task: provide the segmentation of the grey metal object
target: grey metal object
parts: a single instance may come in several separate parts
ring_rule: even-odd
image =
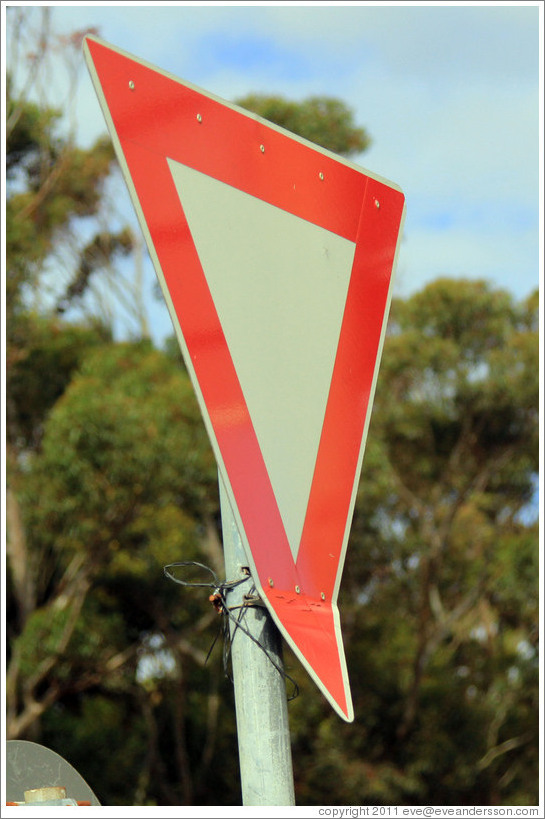
[[[232,643],[231,647],[243,805],[256,806],[290,806],[295,804],[286,690],[284,678],[261,648],[230,620]],[[242,611],[244,627],[266,650],[278,667],[283,668],[281,637],[265,607],[252,605],[241,609],[234,608],[245,604],[245,596],[251,591],[252,583],[249,579],[228,592],[227,603],[235,617]],[[222,480],[220,475],[219,480],[226,575],[228,582],[247,577],[247,562],[242,543]]]
[[[19,740],[11,740],[6,743],[6,802],[30,803],[39,800],[41,804],[73,804],[79,801],[86,801],[93,805],[101,805],[96,796],[80,774],[62,757],[52,750],[34,742]],[[57,798],[53,801],[41,799],[40,796],[53,796]],[[58,801],[62,789],[69,801],[64,801],[64,796]],[[43,791],[40,795],[37,790]]]
[[[24,802],[18,802],[17,805],[29,805],[41,807],[44,806],[78,806],[78,801],[67,797],[66,788],[62,787],[44,787],[35,789],[27,790],[24,793]]]

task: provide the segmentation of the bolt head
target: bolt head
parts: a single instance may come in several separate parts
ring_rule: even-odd
[[[134,90],[135,86],[135,84],[133,80],[130,80],[128,84],[130,89],[133,90]]]

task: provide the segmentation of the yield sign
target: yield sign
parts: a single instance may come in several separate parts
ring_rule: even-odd
[[[390,286],[404,211],[404,197],[398,188],[343,159],[89,36],[84,45],[89,68],[184,355],[256,586],[284,637],[339,714],[351,722],[353,713],[336,601],[340,583],[390,299]]]

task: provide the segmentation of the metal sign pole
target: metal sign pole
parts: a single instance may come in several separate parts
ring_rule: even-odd
[[[285,679],[269,658],[273,659],[276,665],[283,668],[280,634],[266,608],[254,605],[245,606],[244,610],[235,607],[244,605],[253,583],[249,580],[234,587],[228,594],[227,602],[235,617],[243,612],[242,625],[268,654],[230,619],[232,644],[231,648],[243,806],[293,806],[295,802]],[[242,543],[222,480],[219,475],[219,481],[226,576],[228,582],[248,577],[247,562]]]

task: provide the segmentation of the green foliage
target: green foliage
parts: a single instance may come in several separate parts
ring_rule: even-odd
[[[24,307],[25,287],[34,286],[47,258],[74,220],[96,214],[101,200],[104,180],[110,172],[114,155],[110,140],[101,138],[88,150],[80,149],[59,138],[56,133],[59,115],[50,109],[43,109],[27,100],[10,100],[7,107],[18,107],[21,112],[7,137],[6,152],[8,191],[6,207],[6,253],[8,261],[6,272],[6,305],[12,328],[16,317]]]
[[[99,694],[92,697],[75,697],[51,710],[44,720],[42,739],[45,746],[52,747],[57,743],[59,736],[63,736],[61,753],[91,785],[103,805],[132,805],[132,796],[136,794],[140,771],[145,770],[147,749],[149,743],[148,728],[137,702],[126,696],[112,697]],[[144,801],[137,804],[154,805],[156,801]]]
[[[9,72],[6,78],[6,121],[16,123],[9,131],[6,146],[6,175],[8,182],[12,182],[24,174],[29,188],[35,191],[40,188],[41,164],[41,151],[47,150],[51,135],[57,125],[62,115],[59,110],[51,109],[44,109],[36,103],[19,99],[14,96],[12,78]]]
[[[172,557],[183,551],[195,525],[190,519],[213,514],[217,508],[216,469],[188,378],[166,357],[142,343],[106,346],[87,358],[78,375],[57,404],[47,423],[42,451],[35,461],[30,486],[41,487],[40,503],[30,509],[29,527],[53,535],[56,550],[87,550],[93,563],[106,561],[128,572],[131,562],[143,561],[144,567],[160,553],[166,559],[167,544]]]
[[[237,100],[238,105],[318,145],[341,155],[350,156],[363,152],[370,146],[370,139],[365,129],[354,125],[352,112],[340,99],[325,97],[312,97],[300,102],[288,101],[281,97],[253,94]]]
[[[14,648],[18,655],[21,675],[30,679],[39,667],[55,658],[55,662],[49,674],[49,683],[53,682],[57,685],[71,684],[75,675],[88,673],[91,667],[97,672],[103,661],[102,655],[115,648],[123,647],[126,636],[123,630],[123,622],[118,612],[111,611],[108,618],[97,618],[99,608],[98,600],[88,599],[77,621],[69,643],[65,644],[65,638],[73,613],[67,600],[60,599],[55,605],[36,609],[28,619],[25,630],[15,641]]]
[[[536,804],[538,772],[537,630],[538,616],[538,529],[535,520],[535,477],[538,466],[537,427],[538,381],[535,295],[521,305],[482,282],[438,280],[410,299],[394,303],[382,364],[339,602],[356,718],[354,725],[340,725],[326,707],[313,710],[296,700],[291,709],[297,784],[304,804],[332,804],[327,782],[342,782],[337,804],[467,805]],[[309,741],[308,724],[317,726],[317,740]],[[302,698],[312,699],[304,684]]]
[[[537,671],[537,524],[523,522],[535,518],[535,476],[538,468],[537,446],[538,367],[535,296],[518,305],[505,293],[482,282],[438,280],[408,300],[394,303],[369,436],[373,443],[365,458],[349,554],[346,589],[354,595],[359,587],[363,608],[356,616],[364,619],[361,632],[350,622],[350,635],[365,633],[374,624],[373,638],[362,636],[360,651],[368,654],[372,644],[382,660],[391,664],[399,688],[390,722],[395,723],[394,756],[404,772],[425,760],[415,797],[408,791],[398,801],[418,804],[511,804],[520,797],[521,753],[529,761],[526,772],[527,805],[535,799],[537,714],[535,709],[535,677],[528,689],[534,693],[527,699],[519,682],[532,679]],[[375,521],[375,543],[373,547],[373,525],[359,520],[371,514]],[[374,666],[370,678],[380,678],[387,672]],[[509,718],[519,712],[517,730]],[[381,718],[388,720],[383,698]]]
[[[533,476],[537,470],[537,434],[536,415],[538,391],[537,334],[524,329],[522,313],[502,291],[492,293],[485,283],[438,281],[404,304],[396,304],[381,377],[384,392],[396,400],[375,416],[384,424],[391,452],[391,462],[396,464],[401,480],[405,480],[405,469],[410,470],[409,486],[423,498],[437,491],[437,482],[450,482],[452,490],[460,494],[470,475],[495,484],[487,500],[506,512],[504,504],[514,500],[519,507],[528,502],[533,492]],[[490,470],[493,457],[502,461],[502,468],[489,475],[482,472]]]
[[[20,331],[25,330],[24,345],[11,349],[12,357],[8,368],[6,389],[9,395],[9,439],[24,448],[33,449],[37,447],[41,438],[45,416],[63,393],[87,350],[91,347],[102,344],[110,339],[109,330],[99,325],[78,325],[62,323],[57,319],[29,315],[18,322]]]
[[[57,305],[57,313],[63,313],[68,306],[72,303],[74,299],[82,296],[88,286],[91,275],[105,266],[114,262],[117,258],[126,256],[133,250],[133,236],[129,228],[124,228],[117,233],[98,232],[83,249],[77,273],[67,288],[66,292]]]
[[[94,765],[74,740],[59,749],[93,783],[102,800],[110,804],[166,804],[207,799],[206,774],[215,759],[217,723],[220,717],[218,683],[222,678],[216,654],[204,675],[201,667],[219,625],[214,609],[203,609],[196,595],[181,596],[179,587],[164,578],[163,565],[181,559],[211,560],[201,546],[218,514],[217,470],[188,377],[175,361],[146,344],[109,344],[91,349],[46,420],[42,445],[32,460],[21,493],[31,552],[40,558],[40,606],[30,615],[21,634],[12,643],[12,655],[20,677],[18,699],[25,704],[25,689],[57,693],[55,708],[44,716],[43,737],[53,748],[67,731],[119,761],[111,775],[99,773],[106,760]],[[197,762],[185,771],[183,787],[173,785],[181,771],[168,763],[170,747],[187,743]],[[198,683],[195,691],[187,688],[192,707],[178,719],[181,674]],[[86,724],[97,717],[109,720],[107,725]],[[224,690],[222,710],[233,707]],[[222,720],[234,730],[232,716],[225,714]],[[216,742],[224,746],[228,735]]]
[[[354,724],[342,725],[288,650],[286,670],[297,679],[302,695],[289,706],[298,804],[535,804],[538,767],[537,528],[531,517],[537,460],[536,300],[520,303],[482,283],[439,280],[408,300],[395,302],[384,355],[339,602],[356,715]],[[23,683],[32,678],[32,663],[55,659],[43,681],[60,691],[56,708],[43,714],[43,735],[51,746],[66,751],[66,731],[96,750],[99,759],[116,759],[117,777],[104,776],[104,800],[117,804],[236,804],[240,798],[236,765],[232,694],[219,666],[219,651],[203,666],[205,654],[219,624],[200,596],[164,580],[161,566],[180,559],[210,563],[218,513],[216,468],[187,374],[175,355],[158,352],[148,343],[83,345],[78,366],[47,416],[41,448],[32,461],[21,494],[33,552],[42,555],[43,601],[13,645]],[[72,629],[75,595],[64,609],[48,601],[49,590],[64,582],[79,558],[90,589]],[[99,790],[100,764],[84,759],[74,738],[70,758]],[[101,738],[99,719],[108,720]]]

